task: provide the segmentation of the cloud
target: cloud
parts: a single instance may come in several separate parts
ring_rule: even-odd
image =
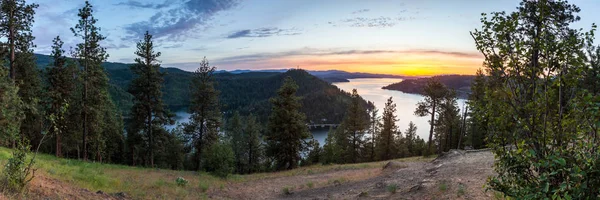
[[[164,11],[160,11],[155,14],[148,20],[134,23],[125,26],[125,31],[130,36],[123,39],[137,38],[141,35],[148,31],[156,37],[160,38],[164,37],[171,41],[180,41],[190,34],[192,31],[202,27],[206,28],[211,19],[219,12],[231,9],[238,5],[240,0],[189,0],[170,9]]]
[[[386,17],[381,16],[381,17],[372,18],[364,17],[358,17],[346,19],[342,20],[341,22],[346,24],[351,27],[381,27],[379,28],[386,27],[392,27],[396,25],[398,21],[404,21],[407,19],[400,17],[396,18]]]
[[[130,46],[124,44],[120,44],[110,43],[106,45],[105,44],[105,48],[110,49],[114,49],[129,48]]]
[[[132,8],[146,8],[159,9],[167,7],[173,4],[176,0],[167,0],[163,3],[158,4],[154,3],[143,3],[138,1],[132,0],[127,0],[129,1],[121,2],[113,5],[122,6],[126,6]]]
[[[299,30],[294,28],[290,29],[284,29],[276,28],[272,27],[274,28],[261,28],[252,30],[248,29],[236,31],[227,36],[226,38],[231,39],[246,37],[268,37],[272,36],[291,35],[296,35],[301,34]]]
[[[412,54],[436,56],[442,55],[470,59],[480,59],[482,58],[481,54],[474,52],[463,52],[449,51],[437,50],[423,49],[401,50],[330,50],[307,48],[297,50],[274,53],[264,53],[252,54],[228,57],[215,60],[218,63],[240,63],[283,58],[297,56],[315,56],[319,57],[324,56],[333,56],[338,55],[342,56],[347,55],[363,55],[386,54],[396,54],[401,55]]]
[[[352,14],[358,14],[368,12],[371,10],[369,9],[361,9],[359,10],[353,11]]]

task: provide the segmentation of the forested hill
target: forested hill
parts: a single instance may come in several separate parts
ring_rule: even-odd
[[[471,83],[475,76],[473,75],[442,75],[438,76],[430,77],[426,78],[410,79],[406,79],[400,82],[391,84],[382,88],[384,89],[402,91],[402,92],[416,94],[423,94],[423,89],[429,79],[434,78],[438,79],[441,83],[448,87],[448,88],[455,89],[459,98],[467,99],[470,89]]]
[[[307,122],[321,123],[324,119],[326,123],[340,123],[345,113],[347,104],[350,100],[350,94],[343,91],[325,81],[318,78],[302,70],[291,70],[284,73],[276,72],[258,72],[236,73],[220,72],[215,75],[217,83],[216,88],[221,91],[220,98],[223,110],[227,115],[237,110],[243,114],[251,113],[258,116],[261,121],[265,121],[270,113],[270,107],[269,98],[275,96],[277,90],[281,85],[285,77],[291,76],[299,86],[298,94],[302,99],[302,110],[307,116]],[[166,73],[163,100],[172,111],[184,110],[189,104],[190,97],[189,86],[193,73],[174,68],[161,68]],[[109,91],[115,103],[126,116],[133,105],[132,95],[126,92],[133,75],[129,68],[129,64],[105,62],[103,64],[108,74],[110,87]],[[51,60],[48,56],[37,54],[37,63],[40,68],[45,68]]]

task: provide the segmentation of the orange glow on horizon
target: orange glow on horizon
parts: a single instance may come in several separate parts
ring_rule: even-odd
[[[483,62],[483,58],[477,54],[466,54],[439,52],[396,52],[392,53],[366,54],[330,55],[298,55],[275,58],[258,61],[252,64],[256,66],[283,66],[281,67],[273,67],[278,69],[285,68],[294,68],[297,66],[302,69],[311,70],[341,70],[351,72],[357,72],[414,76],[428,76],[448,74],[474,75]]]

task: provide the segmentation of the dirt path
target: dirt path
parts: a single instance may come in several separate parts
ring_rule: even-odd
[[[469,152],[459,151],[452,151],[431,162],[416,161],[395,163],[395,167],[384,169],[374,168],[333,171],[321,174],[293,176],[289,177],[271,178],[234,185],[230,185],[227,190],[220,194],[215,194],[214,198],[247,199],[493,199],[493,192],[485,192],[484,185],[488,176],[493,175],[492,167],[494,158],[492,153],[488,151]],[[290,193],[283,192],[283,188],[288,188]],[[308,187],[308,183],[312,183],[312,187]]]

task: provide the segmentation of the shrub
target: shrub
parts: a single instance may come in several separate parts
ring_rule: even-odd
[[[188,181],[182,177],[178,177],[176,180],[176,184],[181,187],[185,187],[187,185]]]
[[[293,194],[293,192],[291,188],[289,187],[285,187],[282,189],[282,193],[285,195],[289,195]]]
[[[206,155],[206,168],[208,172],[210,172],[216,176],[223,178],[225,178],[234,171],[235,158],[234,153],[230,145],[220,142],[219,142],[212,145],[209,149]]]
[[[8,159],[7,163],[5,164],[3,172],[1,181],[4,188],[1,189],[7,190],[11,192],[22,192],[25,187],[34,177],[36,169],[32,168],[35,160],[35,156],[28,161],[27,158],[27,154],[29,151],[29,145],[27,145],[28,141],[26,140],[21,140],[18,144],[16,149],[12,153],[12,157]]]
[[[387,191],[393,194],[396,193],[397,189],[398,189],[398,185],[394,183],[387,185],[386,190],[387,188]]]

